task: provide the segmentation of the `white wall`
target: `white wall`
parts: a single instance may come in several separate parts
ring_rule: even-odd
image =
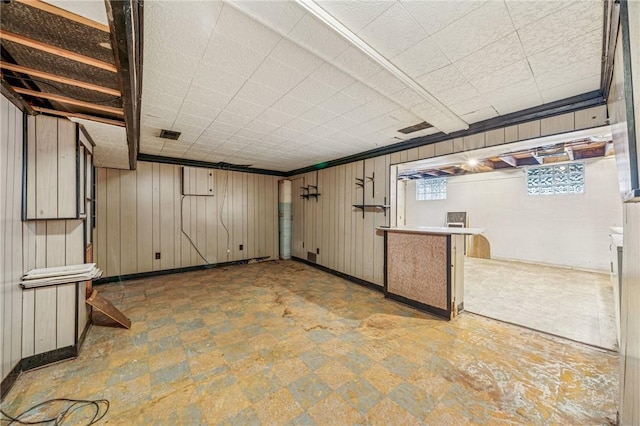
[[[408,181],[406,191],[406,225],[444,226],[446,211],[467,211],[470,227],[486,228],[485,236],[490,243],[492,258],[512,259],[604,271],[609,271],[609,226],[622,226],[622,206],[619,195],[615,161],[613,157],[586,160],[585,175],[585,195],[527,196],[525,169],[513,169],[452,177],[448,178],[447,200],[431,201],[415,201],[415,181]]]

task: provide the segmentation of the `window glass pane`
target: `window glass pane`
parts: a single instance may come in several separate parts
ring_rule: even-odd
[[[577,163],[532,167],[527,170],[527,191],[528,195],[578,194],[584,193],[584,162]]]
[[[416,200],[441,200],[446,199],[446,178],[427,178],[425,179],[421,179],[416,181]]]

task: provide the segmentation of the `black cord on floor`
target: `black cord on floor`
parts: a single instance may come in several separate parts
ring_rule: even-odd
[[[16,423],[26,425],[50,424],[55,425],[62,425],[65,420],[74,412],[82,409],[86,407],[91,406],[95,408],[95,412],[93,416],[86,426],[93,425],[102,419],[107,413],[109,409],[109,401],[105,399],[93,400],[86,400],[62,398],[55,398],[37,404],[33,406],[16,416],[12,416],[0,409],[0,412],[5,418],[0,419],[0,421],[5,422],[9,425]],[[51,405],[60,402],[71,403],[54,417],[34,421],[28,420],[21,420],[24,416],[28,415],[35,410],[48,405]],[[103,408],[104,406],[104,412],[101,412]]]

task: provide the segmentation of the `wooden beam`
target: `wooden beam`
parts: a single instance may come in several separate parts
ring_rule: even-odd
[[[33,107],[26,102],[23,97],[17,94],[13,89],[13,88],[6,80],[2,79],[1,82],[1,93],[12,103],[19,109],[30,114],[33,112]]]
[[[21,94],[46,99],[71,105],[74,105],[105,112],[122,116],[124,115],[123,109],[119,108],[105,106],[78,100],[59,95],[48,93],[35,91],[18,87],[12,87],[15,92]]]
[[[112,72],[117,72],[116,66],[112,64],[108,63],[86,56],[44,43],[19,35],[4,31],[0,31],[0,38],[8,41],[13,42],[45,52],[59,56],[85,64],[106,70]]]
[[[84,17],[39,0],[15,0],[18,2],[29,6],[72,21],[109,33],[109,28],[108,26]]]
[[[90,83],[69,78],[30,68],[18,65],[3,62],[0,66],[4,69],[29,75],[35,77],[41,78],[69,85],[103,93],[115,96],[119,96],[121,95],[119,91],[114,89],[108,88]]]
[[[426,171],[422,172],[428,175],[436,177],[441,175],[435,170],[428,170],[430,171]]]
[[[537,156],[535,152],[531,152],[531,155],[538,163],[539,164],[543,165],[544,163],[544,158]]]
[[[615,155],[614,145],[612,141],[610,141],[606,143],[605,148],[605,156]]]
[[[518,167],[518,159],[511,155],[501,155],[503,156],[499,156],[499,159],[505,163],[508,164],[513,167]]]
[[[455,175],[456,173],[456,171],[454,167],[452,167],[445,169],[441,169],[441,171],[450,175]]]
[[[574,161],[574,152],[572,147],[570,146],[566,147],[565,146],[565,151],[568,156],[570,161]]]
[[[68,112],[33,106],[32,109],[37,112],[60,116],[65,117],[71,117],[88,120],[121,127],[124,127],[125,125],[123,121],[109,119],[90,115],[79,113]]]

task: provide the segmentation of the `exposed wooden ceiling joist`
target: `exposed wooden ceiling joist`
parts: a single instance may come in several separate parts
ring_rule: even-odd
[[[33,77],[37,77],[65,84],[99,92],[115,96],[121,96],[120,92],[117,90],[82,81],[77,80],[26,67],[15,64],[12,64],[3,62],[0,66],[4,69],[29,75]]]
[[[115,65],[73,52],[19,35],[4,31],[0,31],[0,38],[9,41],[16,43],[35,49],[59,56],[85,64],[106,70],[112,72],[117,72],[117,69]]]
[[[518,161],[514,156],[510,155],[501,155],[503,156],[499,156],[499,159],[505,163],[508,164],[513,167],[518,167]]]
[[[15,0],[18,2],[64,18],[108,33],[110,31],[108,26],[84,17],[60,8],[45,2],[38,0]]]
[[[37,112],[60,116],[67,117],[73,117],[102,123],[121,127],[125,127],[124,121],[114,120],[95,116],[79,113],[68,112],[33,106],[32,109]]]
[[[44,92],[40,92],[18,87],[12,87],[15,92],[21,94],[36,97],[67,104],[74,105],[91,109],[105,112],[121,116],[124,116],[124,112],[121,108],[117,108],[100,105],[63,96]]]

